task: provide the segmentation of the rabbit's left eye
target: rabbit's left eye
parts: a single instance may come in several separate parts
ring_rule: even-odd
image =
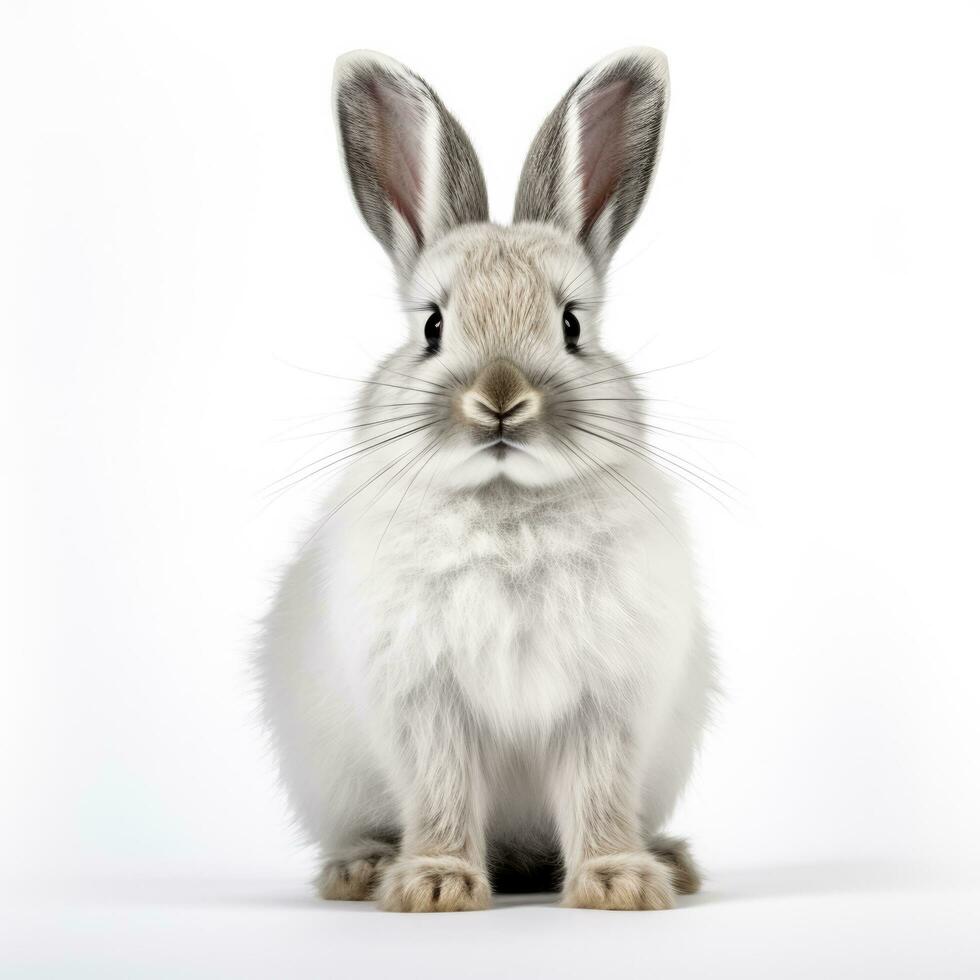
[[[580,323],[573,310],[572,306],[570,305],[565,307],[563,314],[563,323],[564,337],[566,348],[569,352],[575,352],[578,348],[578,343],[581,331]]]
[[[437,307],[433,307],[432,312],[425,323],[424,334],[428,353],[434,353],[438,352],[441,342],[442,326],[442,315],[441,310]]]

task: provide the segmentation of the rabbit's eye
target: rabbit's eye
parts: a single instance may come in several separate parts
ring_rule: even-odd
[[[442,330],[442,315],[441,310],[437,307],[433,307],[432,312],[426,321],[424,328],[424,334],[428,352],[433,353],[438,352],[440,346]]]
[[[565,307],[563,315],[563,324],[565,344],[568,351],[573,352],[578,349],[578,343],[581,331],[579,320],[576,316],[571,305]]]

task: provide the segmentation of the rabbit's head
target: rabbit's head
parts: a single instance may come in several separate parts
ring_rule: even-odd
[[[371,51],[345,54],[337,63],[334,99],[343,156],[354,197],[366,223],[393,260],[408,318],[408,340],[383,364],[362,403],[367,425],[375,425],[386,458],[400,454],[417,467],[432,465],[432,478],[455,488],[502,480],[524,485],[543,485],[581,478],[584,472],[610,467],[633,452],[626,436],[602,438],[602,416],[633,417],[636,394],[621,364],[600,349],[599,328],[604,276],[611,256],[640,211],[657,161],[668,96],[667,61],[654,49],[634,48],[612,55],[586,72],[564,96],[535,137],[520,179],[512,226],[490,224],[484,179],[472,144],[429,85],[401,64]],[[377,429],[387,412],[397,429]]]

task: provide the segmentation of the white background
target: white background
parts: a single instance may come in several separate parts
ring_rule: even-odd
[[[0,644],[0,850],[6,887],[0,969],[12,976],[284,976],[303,967],[327,976],[612,975],[888,976],[977,976],[978,683],[978,352],[980,20],[975,3],[512,3],[220,3],[7,3],[0,18]],[[684,437],[673,449],[714,468],[739,491],[727,509],[696,492],[689,499],[727,693],[675,829],[690,836],[710,879],[705,893],[671,914],[559,912],[540,900],[467,916],[401,917],[314,901],[306,887],[313,860],[295,841],[256,719],[248,662],[253,626],[321,488],[307,486],[270,503],[264,489],[317,443],[303,417],[343,408],[356,388],[307,371],[361,377],[402,331],[386,260],[355,214],[342,180],[328,108],[333,57],[352,46],[381,48],[423,72],[466,126],[485,164],[494,218],[507,220],[520,163],[536,127],[580,71],[611,50],[637,42],[661,47],[671,59],[673,98],[662,164],[648,208],[616,258],[605,341],[644,370],[698,359],[651,375],[648,386]]]

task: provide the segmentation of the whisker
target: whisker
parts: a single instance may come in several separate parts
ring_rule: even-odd
[[[439,440],[438,436],[429,442],[402,467],[397,470],[382,486],[369,502],[362,512],[358,515],[357,520],[359,520],[365,516],[375,504],[397,480],[400,475],[405,472],[425,449]],[[415,447],[410,447],[410,451],[413,451]]]
[[[547,423],[556,438],[556,447],[568,463],[572,470],[574,479],[580,484],[595,509],[597,516],[601,516],[598,504],[586,477],[590,475],[585,469],[584,464],[575,460],[568,452],[561,435],[553,424]]]
[[[392,368],[383,366],[380,370],[392,373],[401,377],[424,384],[428,384],[447,391],[451,390],[449,386],[437,382],[407,374],[397,371]]]
[[[415,522],[417,528],[421,518],[422,508],[434,480],[440,471],[438,466],[430,476],[416,510]],[[451,441],[451,435],[445,438],[437,451],[437,453],[443,449],[447,442]]]
[[[665,403],[671,401],[668,399],[656,398],[645,396],[634,396],[630,397],[594,397],[567,399],[563,399],[552,404],[556,405],[595,401],[606,402],[663,402]]]
[[[420,257],[426,264],[430,273],[431,273],[439,288],[437,295],[441,302],[445,302],[448,292],[437,271],[433,266],[428,256],[423,252]]]
[[[705,354],[694,358],[668,365],[643,371],[619,376],[619,377],[597,381],[567,389],[567,391],[573,391],[604,384],[611,384],[620,381],[633,379],[646,376],[666,370],[695,363],[704,359],[711,355]]]
[[[375,411],[393,408],[416,406],[427,406],[432,407],[432,403],[428,401],[412,401],[408,402],[386,402],[375,405],[366,405],[359,407],[357,405],[351,404],[346,407],[319,413],[312,413],[308,415],[289,418],[280,419],[277,421],[288,422],[297,419],[305,420],[299,424],[310,424],[323,418],[343,414],[351,414],[358,411]]]
[[[443,367],[461,389],[466,387],[466,384],[461,380],[447,363],[443,362]]]
[[[270,443],[282,443],[315,436],[321,433],[299,434],[291,437],[287,434],[316,424],[322,420],[341,415],[354,417],[378,412],[407,407],[421,407],[433,409],[437,406],[432,401],[412,401],[410,402],[386,402],[374,405],[359,405],[353,402],[344,408],[302,416],[293,417],[302,420],[286,426],[278,435],[268,437]],[[285,422],[292,421],[289,419],[281,419],[277,421]]]
[[[424,417],[435,413],[427,412],[416,412],[394,417],[369,421],[341,427],[282,438],[278,442],[286,442],[312,438],[320,436],[328,436],[348,431],[395,422]],[[586,414],[597,414],[595,413],[582,413]]]
[[[571,258],[567,265],[556,290],[557,296],[563,296],[565,293],[565,283],[575,263],[575,259]]]
[[[315,465],[341,453],[345,453],[394,433],[400,428],[413,425],[415,422],[406,422],[385,433],[375,433],[358,442],[343,446],[304,466],[290,472],[268,485],[270,488],[296,475],[303,470]]]
[[[641,428],[645,430],[659,432],[684,438],[689,438],[720,443],[727,441],[716,437],[685,432],[627,418],[589,410],[576,409],[574,414],[581,416],[597,417]]]
[[[723,501],[714,496],[711,489],[726,496],[734,503],[738,503],[732,496],[722,489],[714,486],[710,481],[691,473],[678,464],[672,463],[668,460],[655,457],[651,459],[627,444],[615,440],[587,428],[573,423],[568,423],[571,427],[591,436],[606,442],[630,453],[639,459],[652,466],[660,466],[665,470],[680,478],[696,489],[700,490],[728,511],[727,507]],[[692,482],[696,479],[701,482]]]
[[[318,466],[326,457],[299,469],[297,473],[314,466],[317,467],[281,489],[278,495],[292,488],[337,464],[371,453],[392,442],[397,441],[438,423],[438,419],[393,435],[388,435],[371,445],[358,449],[354,452]],[[288,474],[283,480],[296,474]],[[274,481],[278,483],[283,481]]]
[[[638,409],[636,413],[642,417],[665,421],[676,422],[710,435],[715,435],[714,431],[698,423],[715,423],[721,425],[729,424],[724,420],[709,418],[693,418],[686,416],[667,414],[660,412],[645,411]],[[679,403],[674,402],[682,407],[689,407]],[[719,441],[725,441],[719,437]]]
[[[618,359],[604,366],[571,378],[561,382],[556,386],[556,390],[560,391],[568,385],[576,381],[586,377],[592,376],[603,371],[615,369],[621,366],[623,362]],[[656,340],[656,336],[646,341],[627,358],[624,362],[629,363],[633,361]]]
[[[562,381],[555,385],[555,391],[560,392],[576,381],[586,378],[605,371],[617,369],[621,366],[617,363],[612,363],[593,370]]]
[[[414,451],[414,446],[410,448],[388,463],[347,495],[336,505],[330,511],[317,525],[312,533],[303,544],[304,549],[316,537],[327,523],[336,513],[365,489],[398,463],[403,458]]]
[[[449,397],[438,393],[424,389],[368,379],[359,379],[335,375],[289,363],[284,361],[289,366],[300,371],[322,377],[358,384],[382,386],[421,393],[433,397]]]
[[[432,446],[436,446],[435,450],[422,462],[408,482],[386,524],[378,541],[373,558],[376,559],[382,543],[410,489],[427,464],[432,460],[442,447],[440,437],[436,437],[411,460],[409,466],[413,463]]]
[[[625,489],[649,512],[655,517],[667,533],[677,541],[676,537],[664,521],[662,516],[648,507],[644,503],[640,496],[647,498],[655,507],[666,515],[666,512],[661,504],[647,492],[624,475],[619,473],[590,453],[579,444],[570,439],[565,442],[573,451],[583,454],[595,465],[603,469],[607,474],[613,478]]]
[[[617,432],[607,427],[592,423],[595,428],[639,446],[643,451],[656,455],[663,455],[677,461],[675,465],[683,469],[683,463],[695,471],[692,476],[698,475],[721,494],[727,492],[715,485],[710,481],[715,480],[725,484],[733,490],[737,491],[736,487],[721,477],[676,454],[657,446],[652,446],[645,441],[624,433]]]
[[[288,479],[293,473],[298,474],[307,468],[316,465],[316,461],[300,464],[311,455],[319,451],[321,446],[338,433],[389,424],[391,428],[373,433],[365,442],[397,431],[401,426],[414,424],[411,420],[416,420],[439,414],[431,411],[405,414],[401,416],[364,422],[335,429],[302,434],[278,440],[284,442],[316,439],[315,443],[291,461],[289,468],[291,472],[281,479]],[[325,456],[320,456],[320,461],[326,460],[332,455],[350,450],[360,444],[356,443],[352,446],[348,444]]]
[[[567,284],[562,292],[562,296],[567,296],[573,292],[575,288],[584,277],[589,277],[584,280],[587,283],[600,281],[600,275],[590,266],[586,266],[583,270],[579,272],[571,282]]]

